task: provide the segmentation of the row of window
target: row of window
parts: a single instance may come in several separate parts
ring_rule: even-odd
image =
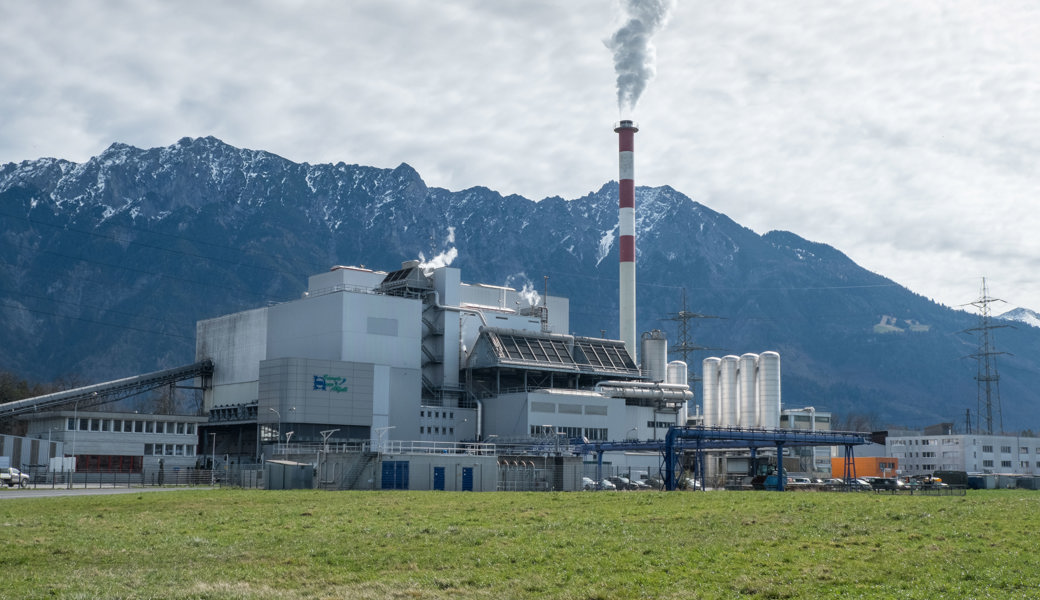
[[[188,444],[144,444],[144,456],[196,456],[196,446]]]
[[[196,433],[196,423],[112,419],[96,418],[78,418],[78,431],[107,432],[138,433],[175,434],[192,435]],[[69,417],[67,420],[66,431],[77,431],[77,419]]]
[[[131,473],[140,473],[142,470],[143,459],[139,456],[101,455],[76,455],[76,471],[81,472]]]
[[[1001,468],[1012,468],[1012,461],[1008,460],[1001,461]],[[994,467],[994,460],[983,460],[983,467]],[[1029,461],[1024,461],[1019,464],[1025,468],[1029,467]]]
[[[1005,454],[1009,454],[1013,451],[1011,446],[1001,446],[1000,452]],[[982,451],[985,453],[993,453],[993,446],[989,445],[982,446]],[[1019,449],[1019,454],[1029,454],[1029,447],[1025,446],[1021,446]],[[1037,447],[1034,451],[1035,454],[1040,454],[1040,447]]]
[[[453,411],[443,411],[421,410],[420,413],[420,417],[443,418],[454,419],[454,415]]]
[[[891,442],[893,446],[910,445],[921,445],[925,446],[934,445],[938,445],[938,440],[934,439],[911,439],[907,440],[895,439]],[[947,438],[942,440],[943,445],[954,445],[959,444],[959,440],[955,438]],[[1004,454],[1012,454],[1012,446],[1003,444],[1000,448],[1000,452]],[[993,453],[995,447],[991,445],[982,445],[982,453]],[[1027,446],[1019,446],[1019,454],[1030,454],[1030,447]],[[1032,453],[1040,455],[1040,446],[1032,449]]]
[[[454,435],[454,427],[443,427],[421,426],[420,431],[421,434],[431,434],[440,435],[445,434],[450,435]]]
[[[551,435],[555,432],[563,437],[571,439],[584,437],[590,441],[607,441],[608,437],[608,428],[600,428],[562,427],[557,428],[541,425],[530,425],[530,435],[533,437],[545,437]]]

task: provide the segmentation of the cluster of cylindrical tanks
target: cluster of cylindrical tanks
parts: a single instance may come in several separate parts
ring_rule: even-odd
[[[703,420],[705,426],[775,428],[779,427],[781,399],[780,394],[780,355],[769,350],[760,354],[748,353],[741,356],[728,355],[721,358],[710,357],[703,360]]]
[[[683,385],[687,385],[688,380],[687,363],[678,360],[669,362],[667,358],[668,349],[666,335],[661,331],[656,329],[642,334],[640,352],[642,369],[652,382]]]

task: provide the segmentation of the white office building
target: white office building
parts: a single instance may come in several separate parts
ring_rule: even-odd
[[[897,459],[902,476],[930,475],[936,471],[964,471],[968,473],[1026,475],[1040,475],[1040,438],[1002,435],[952,434],[948,435],[909,435],[889,436],[886,440],[887,455]]]

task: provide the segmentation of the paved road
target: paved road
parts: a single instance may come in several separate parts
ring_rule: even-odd
[[[61,488],[54,489],[41,487],[36,489],[30,488],[21,489],[15,488],[0,488],[0,501],[8,499],[25,499],[49,497],[80,496],[148,493],[153,492],[170,492],[184,490],[206,490],[215,488],[206,486],[184,487],[161,487],[150,486],[146,487],[129,487],[75,488],[71,489]]]

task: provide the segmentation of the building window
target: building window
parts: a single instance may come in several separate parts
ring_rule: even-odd
[[[135,421],[134,424],[134,430],[136,433],[140,433],[144,432],[144,422],[142,421]]]
[[[116,420],[112,421],[112,431],[115,432],[121,432],[122,430],[122,420]]]
[[[607,441],[607,428],[587,428],[583,431],[585,432],[585,437],[591,441]]]
[[[67,421],[67,431],[71,431],[75,430],[76,425],[75,423],[75,419],[73,418],[68,418]]]
[[[107,419],[103,419],[101,422],[101,431],[105,432],[110,431],[111,427],[111,420]]]
[[[983,460],[983,467],[993,467],[993,461],[991,460]]]
[[[991,445],[984,445],[981,450],[985,453],[992,453],[993,451],[993,446]]]
[[[1012,461],[1008,460],[1005,460],[1001,462],[1002,469],[1003,468],[1011,468],[1012,466]]]
[[[1001,448],[1001,452],[1004,453],[1011,453],[1011,446],[1002,446]]]
[[[194,435],[195,433],[195,424],[193,423],[188,423],[187,426],[187,434],[190,435]]]

